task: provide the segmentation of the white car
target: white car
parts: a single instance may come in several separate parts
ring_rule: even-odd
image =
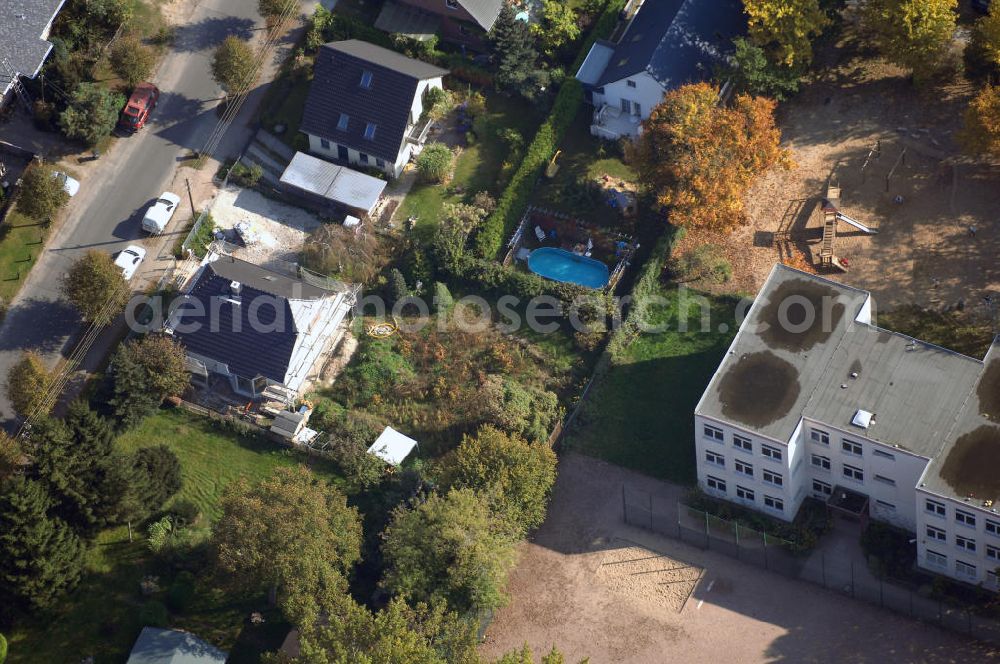
[[[163,232],[178,207],[180,200],[179,196],[170,192],[163,192],[156,201],[146,212],[142,222],[142,229],[152,234],[158,234]]]
[[[115,260],[115,265],[121,269],[123,278],[127,281],[131,280],[146,255],[146,250],[140,246],[134,245],[130,245],[120,252]]]
[[[52,176],[61,183],[67,194],[71,197],[75,196],[78,192],[80,188],[80,184],[79,181],[69,176],[63,172],[53,172]]]

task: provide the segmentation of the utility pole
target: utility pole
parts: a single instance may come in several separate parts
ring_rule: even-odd
[[[185,180],[189,197],[189,201],[192,209],[192,217],[196,216],[196,212],[189,178],[185,178]]]

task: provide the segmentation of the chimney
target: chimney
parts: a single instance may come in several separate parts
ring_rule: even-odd
[[[239,295],[241,291],[241,282],[233,280],[230,285],[230,288],[233,295]]]

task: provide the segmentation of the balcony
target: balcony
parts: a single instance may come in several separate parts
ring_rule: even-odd
[[[409,127],[406,133],[405,140],[417,146],[422,146],[426,140],[429,132],[435,121],[426,114],[423,117],[419,118],[417,122]]]
[[[622,137],[636,138],[641,131],[641,118],[635,115],[623,113],[620,108],[604,104],[595,111],[593,121],[590,130],[592,135],[598,138],[609,140],[616,140]]]

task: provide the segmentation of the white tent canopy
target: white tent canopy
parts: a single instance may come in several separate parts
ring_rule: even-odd
[[[387,426],[367,451],[390,464],[398,466],[417,445],[416,441]]]

